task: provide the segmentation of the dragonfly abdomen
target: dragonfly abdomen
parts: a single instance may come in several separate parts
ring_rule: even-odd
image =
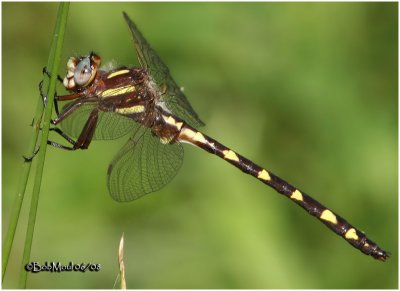
[[[218,156],[233,165],[237,168],[246,173],[251,175],[271,187],[279,193],[287,197],[323,223],[334,232],[346,240],[350,244],[365,254],[369,255],[381,261],[385,261],[391,254],[383,250],[375,243],[367,238],[364,233],[354,227],[343,218],[327,208],[305,193],[274,174],[235,152],[217,141],[205,135],[184,123],[181,127],[178,140],[192,144]]]

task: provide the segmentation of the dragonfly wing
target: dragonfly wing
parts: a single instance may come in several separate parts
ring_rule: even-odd
[[[160,189],[172,180],[182,165],[183,157],[183,148],[180,143],[166,144],[161,143],[159,138],[153,135],[150,129],[144,128],[139,128],[135,134],[117,154],[109,166],[108,171],[108,187],[110,194],[115,201],[125,202],[135,200],[148,193],[156,191]]]
[[[136,130],[140,125],[131,119],[113,112],[105,112],[99,111],[99,114],[93,138],[95,140],[105,140],[116,139]],[[61,129],[67,134],[73,138],[78,138],[88,118],[90,113],[97,105],[96,103],[87,103],[82,105],[69,116],[60,123]],[[68,110],[71,103],[64,106],[63,111]]]
[[[180,88],[173,79],[170,74],[167,66],[162,61],[155,51],[151,47],[134,23],[125,12],[123,14],[126,21],[132,34],[140,65],[145,68],[152,78],[158,89],[161,94],[160,101],[163,102],[170,111],[194,127],[198,127],[204,125],[192,107]]]

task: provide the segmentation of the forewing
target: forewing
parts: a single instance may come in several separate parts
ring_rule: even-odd
[[[135,200],[148,193],[156,191],[160,189],[171,181],[178,171],[182,164],[183,156],[183,149],[181,143],[165,144],[161,143],[158,137],[154,136],[148,128],[140,128],[136,133],[117,154],[108,168],[108,187],[110,194],[115,201],[125,202]]]
[[[151,48],[149,44],[138,29],[134,23],[125,12],[122,12],[132,34],[140,65],[147,70],[161,93],[160,101],[164,102],[167,108],[173,113],[194,127],[198,127],[204,125],[204,124],[199,118],[180,88],[173,79],[170,74],[167,66],[162,61],[155,51]]]
[[[134,132],[140,125],[131,119],[113,112],[105,112],[99,111],[99,114],[95,132],[94,133],[93,140],[106,140],[119,138],[130,132]],[[73,138],[78,138],[91,112],[97,105],[97,103],[87,103],[82,105],[69,116],[60,123],[61,129],[68,135]],[[67,104],[63,109],[64,112],[71,105]]]

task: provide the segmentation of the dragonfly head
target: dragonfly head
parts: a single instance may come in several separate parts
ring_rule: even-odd
[[[74,57],[70,57],[67,63],[67,72],[63,82],[64,87],[69,90],[75,90],[86,87],[92,82],[96,74],[101,62],[101,58],[92,51],[88,56]]]

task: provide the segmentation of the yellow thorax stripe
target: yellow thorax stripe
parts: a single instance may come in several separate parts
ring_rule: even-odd
[[[135,106],[123,108],[118,108],[114,111],[121,114],[131,114],[140,113],[144,111],[144,106],[142,105],[135,105]]]
[[[125,74],[130,72],[128,71],[130,70],[125,69],[123,70],[119,70],[108,75],[107,78],[108,79],[110,79],[119,75]]]
[[[119,87],[110,89],[103,91],[100,95],[100,97],[107,98],[105,97],[110,97],[118,95],[126,94],[127,93],[134,92],[135,90],[135,86],[131,85],[126,85],[128,86]]]

